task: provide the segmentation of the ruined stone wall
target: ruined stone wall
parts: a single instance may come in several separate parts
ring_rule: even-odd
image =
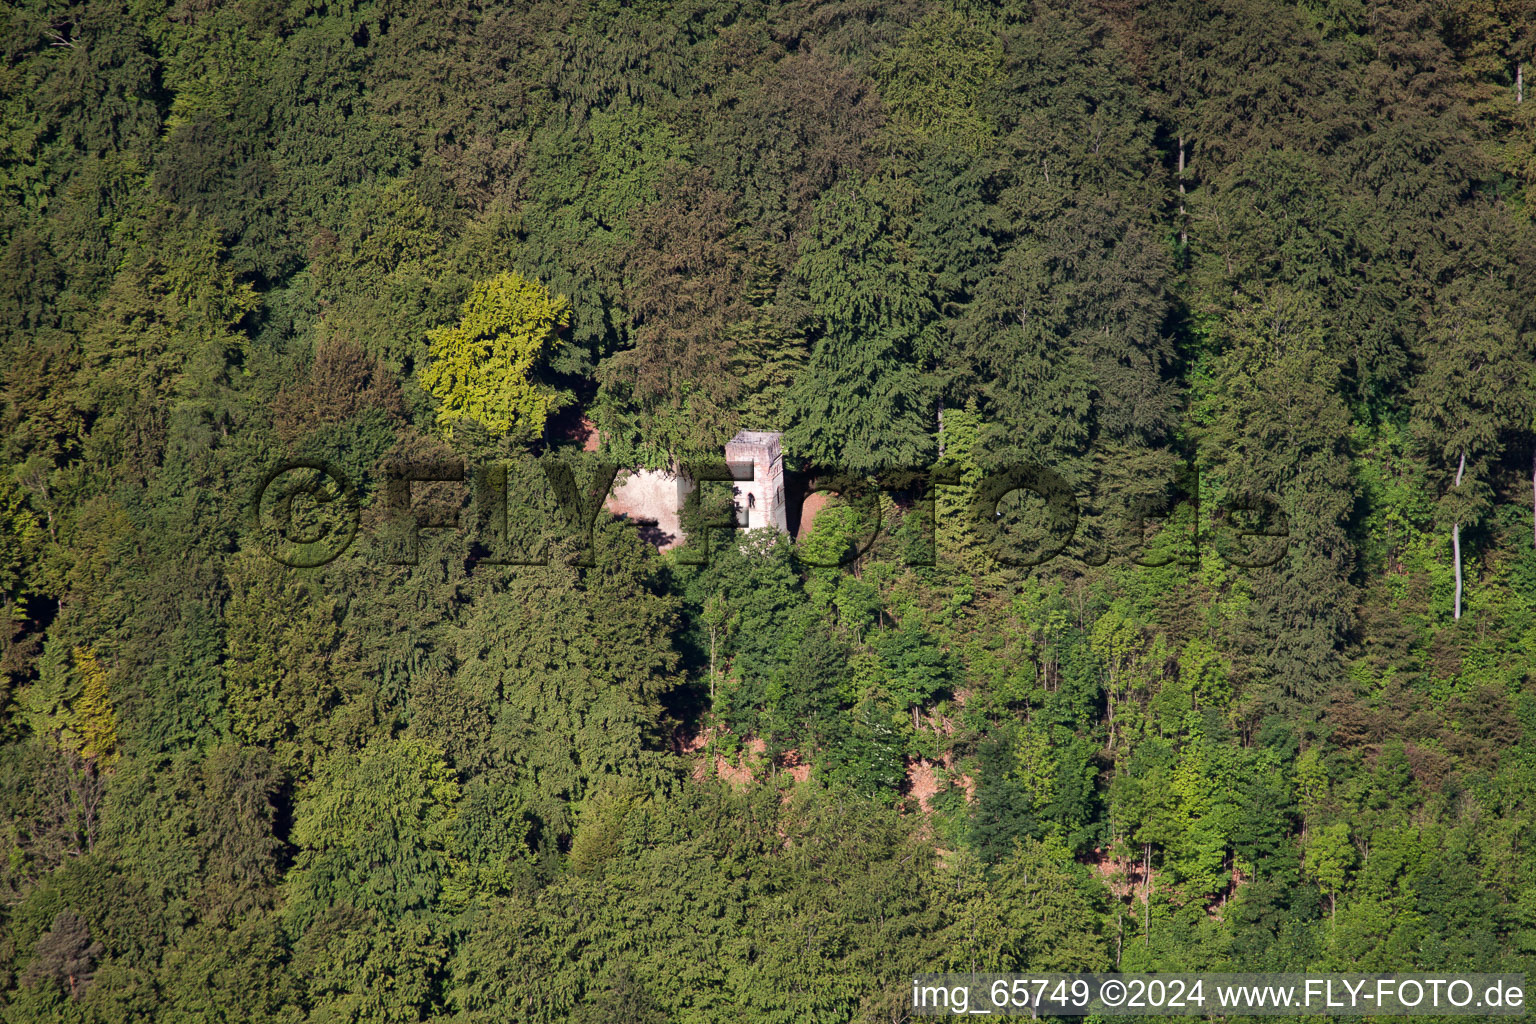
[[[680,524],[680,513],[687,496],[696,486],[693,481],[675,471],[633,470],[621,474],[605,503],[608,511],[640,522],[643,537],[664,551],[680,545],[686,539]],[[741,431],[725,447],[725,458],[728,463],[749,463],[753,468],[753,480],[735,483],[738,522],[748,529],[770,528],[788,533],[780,433]]]
[[[642,469],[620,473],[605,503],[605,508],[614,513],[642,523],[642,537],[664,551],[682,544],[685,536],[680,524],[680,512],[687,495],[695,487],[692,481],[674,472]]]

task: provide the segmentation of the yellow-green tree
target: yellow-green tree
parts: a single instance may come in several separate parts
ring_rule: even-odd
[[[38,662],[37,678],[19,691],[18,698],[25,720],[34,734],[51,737],[58,747],[99,767],[114,764],[118,753],[117,718],[113,703],[108,672],[90,646],[66,647],[62,642],[49,642]]]
[[[548,415],[566,403],[568,396],[538,380],[533,372],[555,339],[557,329],[569,324],[569,302],[564,295],[553,295],[541,284],[511,271],[475,284],[462,309],[459,324],[428,331],[431,360],[421,373],[422,385],[440,401],[436,421],[450,433],[455,425],[464,419],[478,420],[492,435],[534,438],[541,434]]]
[[[75,647],[74,654],[76,669],[81,679],[81,693],[73,708],[79,739],[81,754],[92,762],[108,764],[115,760],[117,748],[116,715],[110,702],[108,676],[91,647]]]

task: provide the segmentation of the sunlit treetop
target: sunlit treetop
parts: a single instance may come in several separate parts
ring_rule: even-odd
[[[462,419],[478,420],[492,435],[531,438],[541,435],[547,416],[567,402],[569,396],[539,380],[536,370],[557,340],[557,331],[570,323],[570,305],[565,295],[552,295],[542,284],[511,271],[474,284],[457,324],[428,331],[430,361],[421,373],[422,385],[440,402],[435,421],[449,433]]]

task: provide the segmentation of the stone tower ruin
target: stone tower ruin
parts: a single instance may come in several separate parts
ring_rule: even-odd
[[[731,464],[749,464],[753,467],[752,481],[737,481],[735,487],[738,521],[747,529],[773,528],[784,534],[788,532],[784,487],[784,475],[780,432],[742,430],[725,445],[726,461]]]

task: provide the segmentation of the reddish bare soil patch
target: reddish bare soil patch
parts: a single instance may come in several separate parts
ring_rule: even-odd
[[[750,769],[740,764],[731,764],[722,756],[716,754],[714,767],[717,777],[731,785],[741,788],[747,787],[754,781],[754,777]]]
[[[815,517],[830,501],[832,496],[826,492],[815,492],[804,497],[801,509],[796,540],[808,536],[811,531]]]
[[[1231,879],[1228,888],[1220,894],[1217,900],[1207,905],[1206,910],[1208,915],[1215,920],[1221,920],[1226,904],[1249,879],[1242,873],[1235,863],[1231,872]]]
[[[809,763],[801,763],[798,750],[791,749],[783,754],[779,762],[779,766],[795,783],[803,783],[809,779],[813,765]]]
[[[673,733],[671,740],[672,749],[675,754],[682,755],[694,754],[704,750],[715,733],[714,727],[706,728],[690,735],[682,732],[680,725]]]
[[[926,814],[932,813],[931,800],[941,792],[942,787],[934,770],[934,764],[926,759],[918,759],[907,766],[907,783],[908,795],[916,800],[920,812]]]
[[[727,759],[724,755],[717,753],[710,758],[700,760],[693,770],[693,776],[697,781],[707,777],[712,767],[717,777],[731,785],[744,788],[757,780],[748,764],[751,760],[761,756],[766,751],[766,743],[757,737],[747,741],[733,762]]]
[[[695,781],[702,781],[712,775],[740,789],[771,777],[787,776],[793,783],[805,783],[812,774],[813,764],[801,761],[799,752],[793,749],[786,751],[764,772],[766,741],[756,737],[745,739],[735,758],[728,758],[722,753],[708,751],[709,744],[723,732],[713,726],[690,736],[680,734],[673,736],[672,749],[681,756],[698,755],[690,774]],[[791,794],[787,788],[781,799],[787,804]]]
[[[921,719],[928,729],[936,733],[948,736],[954,734],[956,730],[955,722],[947,716],[941,716],[934,711],[921,714]]]
[[[549,419],[546,428],[546,436],[552,441],[558,443],[576,443],[581,445],[584,451],[593,452],[597,450],[599,443],[599,433],[593,422],[578,407],[568,406]]]
[[[1119,860],[1112,857],[1105,849],[1095,847],[1091,854],[1081,859],[1087,866],[1102,880],[1117,899],[1130,897],[1139,902],[1146,894],[1146,885],[1144,864],[1140,859]]]

